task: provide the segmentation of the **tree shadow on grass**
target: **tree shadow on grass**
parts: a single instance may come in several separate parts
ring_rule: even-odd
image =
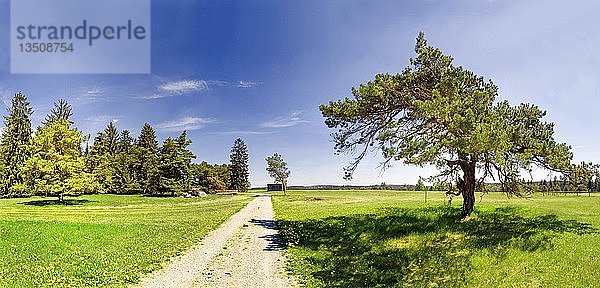
[[[52,199],[54,200],[34,200],[17,203],[20,204],[30,206],[78,206],[91,202],[97,202],[83,199],[66,199],[62,201],[62,202],[57,199]]]
[[[560,233],[590,234],[597,231],[589,225],[572,220],[562,220],[554,215],[530,217],[520,216],[516,208],[499,208],[491,212],[479,213],[477,217],[464,221],[457,217],[459,209],[450,207],[431,207],[415,209],[384,208],[379,214],[356,215],[301,221],[279,221],[278,225],[288,248],[292,248],[292,257],[296,260],[294,269],[304,270],[319,286],[334,287],[381,287],[426,286],[435,283],[442,287],[466,286],[466,273],[470,267],[470,256],[485,249],[500,260],[508,249],[517,249],[530,252],[553,248],[552,239]]]

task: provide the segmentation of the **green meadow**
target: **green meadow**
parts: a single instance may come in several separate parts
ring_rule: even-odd
[[[112,195],[92,195],[65,199],[65,203],[60,203],[52,198],[0,199],[0,278],[0,287],[123,287],[138,281],[142,275],[160,268],[172,257],[183,252],[239,210],[251,199],[247,196],[211,196],[191,199]]]
[[[273,197],[275,211],[286,245],[289,271],[307,287],[593,287],[599,282],[600,260],[600,194],[536,196],[529,199],[509,198],[499,193],[478,194],[475,213],[465,221],[459,218],[461,199],[456,197],[450,206],[441,192],[428,192],[427,203],[423,192],[379,191],[289,191],[287,196],[277,195]],[[192,199],[114,195],[91,195],[67,199],[63,204],[51,198],[0,199],[0,287],[125,287],[137,282],[143,275],[160,268],[172,257],[185,251],[250,201],[249,195],[219,196]]]
[[[477,194],[476,212],[466,220],[459,219],[461,200],[456,196],[450,206],[441,192],[429,192],[427,204],[423,192],[374,191],[289,191],[288,196],[274,196],[274,207],[287,248],[289,270],[308,287],[554,287],[595,287],[600,281],[600,195],[558,195],[548,196],[537,195],[528,199],[507,197],[502,193]]]

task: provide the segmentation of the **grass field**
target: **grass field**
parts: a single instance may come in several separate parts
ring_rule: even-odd
[[[424,204],[424,192],[364,191],[290,191],[287,196],[275,196],[273,201],[276,215],[287,245],[290,259],[289,269],[309,287],[462,287],[466,286],[487,287],[597,287],[600,283],[600,204],[600,195],[584,196],[536,196],[531,199],[508,198],[502,194],[487,194],[481,198],[477,195],[476,212],[468,220],[462,221],[458,218],[461,202],[457,196],[451,206],[445,203],[443,193],[429,192],[429,202]]]
[[[43,198],[9,199],[0,200],[0,287],[121,287],[138,281],[141,275],[160,268],[169,258],[184,251],[244,206],[251,198],[247,196],[212,196],[194,199],[172,198],[156,198],[137,196],[94,195],[67,199],[65,204]]]

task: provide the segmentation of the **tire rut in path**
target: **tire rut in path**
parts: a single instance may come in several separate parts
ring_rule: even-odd
[[[163,287],[279,287],[295,287],[299,286],[284,272],[285,260],[281,252],[282,247],[280,238],[275,224],[270,195],[258,195],[250,203],[218,228],[207,235],[200,244],[192,248],[185,254],[172,260],[164,269],[151,274],[136,287],[146,288]]]

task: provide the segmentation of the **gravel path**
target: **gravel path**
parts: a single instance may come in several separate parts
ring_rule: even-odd
[[[284,270],[285,259],[281,253],[282,248],[280,239],[274,219],[270,195],[259,195],[244,208],[234,215],[217,229],[208,234],[199,245],[193,248],[187,253],[173,260],[168,266],[144,279],[137,287],[145,288],[158,287],[263,287],[296,287],[295,282],[287,276]]]

